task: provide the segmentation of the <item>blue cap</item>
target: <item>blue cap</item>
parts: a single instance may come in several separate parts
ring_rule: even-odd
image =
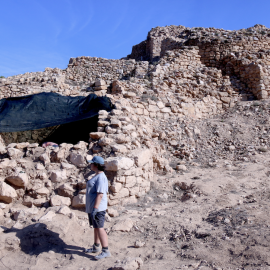
[[[87,160],[88,163],[96,163],[102,165],[104,165],[104,159],[102,157],[98,156],[94,156],[92,160]]]

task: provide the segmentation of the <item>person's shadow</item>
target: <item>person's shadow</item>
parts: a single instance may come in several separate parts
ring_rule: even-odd
[[[9,234],[7,233],[12,233],[16,232],[16,236],[20,239],[20,247],[23,252],[30,255],[38,255],[44,252],[54,251],[55,253],[68,254],[76,254],[94,260],[94,256],[84,253],[84,248],[76,246],[71,245],[67,245],[59,236],[59,234],[47,229],[47,225],[43,223],[37,223],[28,226],[22,229],[17,229],[13,228],[9,229],[3,227],[1,228],[5,229],[4,233]]]

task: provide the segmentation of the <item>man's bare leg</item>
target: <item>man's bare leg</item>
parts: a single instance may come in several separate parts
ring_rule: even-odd
[[[104,228],[95,228],[95,243],[101,243],[101,246],[104,247],[108,247],[108,237],[106,232]],[[96,242],[97,239],[98,242]],[[97,237],[96,235],[97,232]]]
[[[94,243],[96,244],[100,244],[100,243],[99,230],[98,232],[99,228],[94,228]]]

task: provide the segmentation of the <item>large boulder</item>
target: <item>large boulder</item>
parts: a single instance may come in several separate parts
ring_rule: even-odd
[[[52,207],[53,206],[60,206],[64,205],[68,206],[71,205],[71,200],[70,198],[57,195],[53,195],[55,196],[52,196],[50,202]]]
[[[13,199],[17,198],[17,194],[14,188],[10,186],[4,182],[0,181],[0,200],[6,202],[6,203],[10,203],[14,200]]]
[[[134,164],[134,160],[129,158],[123,157],[109,157],[109,158],[105,160],[105,164],[106,170],[111,171],[117,171],[122,169],[127,170],[131,168]]]

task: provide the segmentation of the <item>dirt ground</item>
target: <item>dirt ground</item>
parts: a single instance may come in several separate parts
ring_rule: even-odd
[[[109,218],[105,226],[109,236],[109,247],[113,257],[95,261],[92,254],[84,254],[83,249],[93,244],[93,229],[88,226],[87,215],[82,211],[73,210],[75,214],[73,218],[62,215],[58,215],[51,221],[40,223],[32,219],[19,226],[11,227],[15,224],[5,219],[1,219],[0,248],[0,269],[24,270],[61,269],[71,270],[113,269],[116,264],[127,258],[140,257],[144,263],[139,269],[199,269],[203,270],[210,269],[270,269],[270,231],[269,227],[270,191],[269,181],[270,171],[270,155],[266,152],[256,156],[256,162],[227,162],[223,160],[217,161],[214,167],[191,167],[185,172],[176,174],[170,177],[157,175],[150,192],[144,197],[139,200],[137,204],[115,208],[120,213],[118,217]],[[113,225],[129,221],[132,226],[121,232]],[[141,247],[135,248],[135,241],[140,241]]]

